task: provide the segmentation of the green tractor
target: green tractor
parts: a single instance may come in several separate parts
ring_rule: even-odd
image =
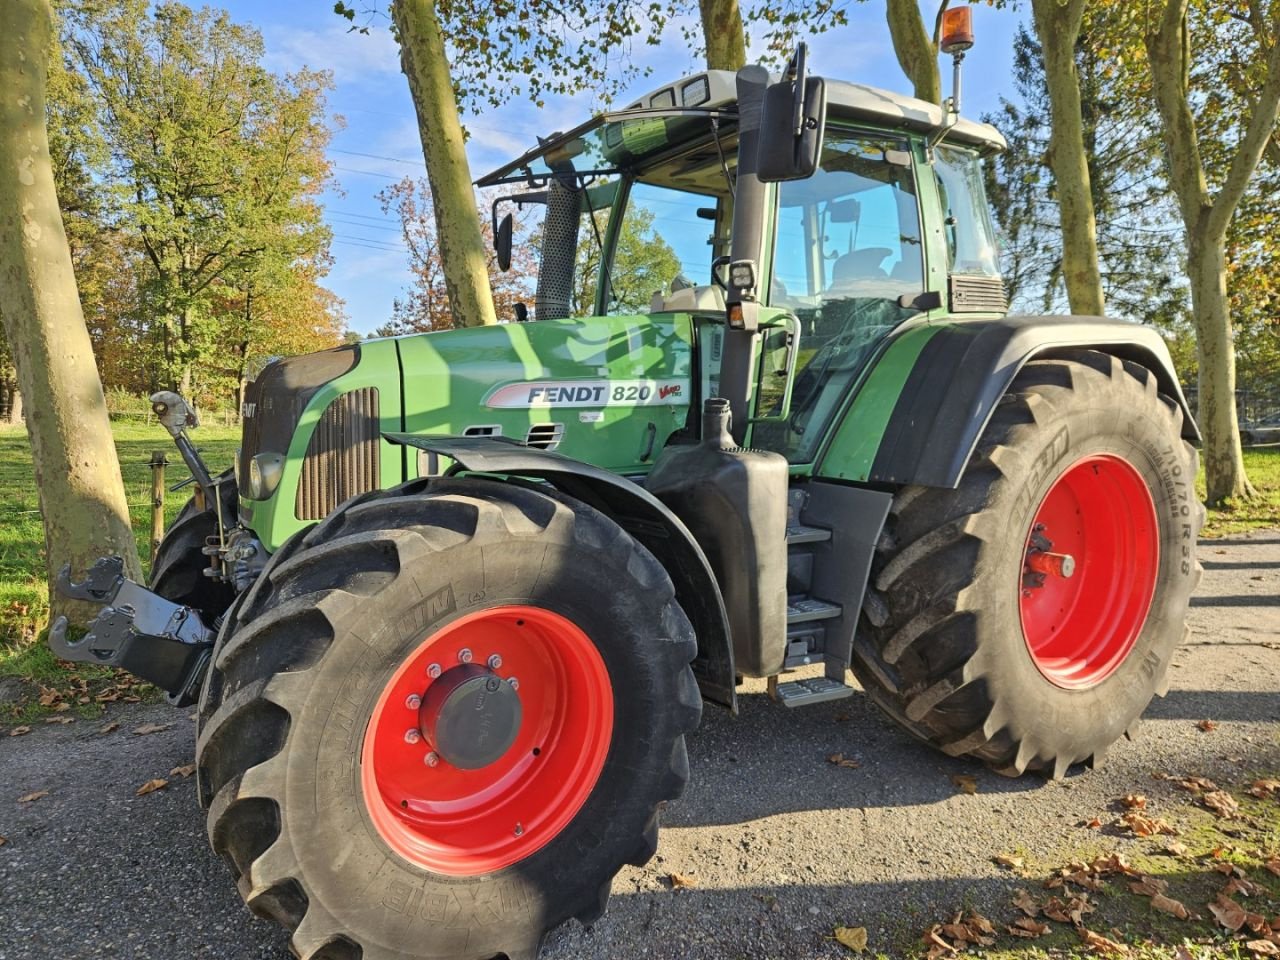
[[[1161,692],[1197,577],[1196,431],[1163,342],[1150,328],[1096,317],[1008,316],[981,163],[1006,145],[997,131],[940,107],[866,86],[806,76],[801,50],[780,80],[759,67],[692,75],[547,141],[479,181],[544,214],[535,305],[511,323],[373,341],[271,363],[248,390],[237,470],[212,477],[187,437],[193,415],[174,393],[153,398],[196,478],[198,494],[162,546],[150,591],[123,578],[113,557],[61,589],[104,606],[82,639],[56,624],[51,642],[63,658],[121,665],[198,708],[198,779],[210,837],[253,913],[279,921],[306,960],[534,959],[546,931],[574,917],[588,925],[603,913],[614,873],[655,854],[660,810],[689,780],[685,738],[698,728],[704,700],[732,711],[742,678],[766,678],[769,696],[788,709],[854,696],[858,688],[915,737],[1010,775],[1097,763]],[[623,276],[614,266],[634,224],[663,236],[682,266],[675,276]],[[512,229],[494,210],[499,260],[510,257]]]

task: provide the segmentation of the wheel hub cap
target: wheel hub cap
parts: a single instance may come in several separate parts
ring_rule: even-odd
[[[487,668],[474,664],[464,664],[447,671],[427,688],[419,709],[419,729],[439,758],[460,769],[477,770],[499,760],[513,744],[520,730],[522,708],[519,696],[509,683]]]

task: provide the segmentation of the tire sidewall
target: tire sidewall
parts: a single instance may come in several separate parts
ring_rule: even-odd
[[[1182,443],[1165,418],[1152,417],[1149,409],[1132,405],[1132,392],[1120,391],[1129,405],[1075,405],[1061,412],[1024,447],[1025,465],[1017,477],[1007,480],[988,508],[994,516],[1007,518],[1004,536],[986,548],[982,561],[993,564],[979,616],[994,618],[996,629],[982,631],[999,642],[980,652],[992,700],[1003,710],[1018,739],[1033,742],[1040,756],[1070,756],[1073,762],[1086,759],[1121,736],[1157,693],[1181,634],[1188,597],[1194,585],[1194,483]],[[1036,512],[1057,479],[1082,458],[1099,454],[1118,456],[1140,473],[1155,505],[1159,552],[1153,596],[1147,618],[1130,652],[1109,677],[1086,689],[1066,689],[1047,680],[1034,663],[1022,630],[1019,603],[1025,546]],[[1122,408],[1131,412],[1119,431],[1114,419]]]
[[[655,801],[644,784],[660,780],[670,763],[671,736],[662,729],[663,706],[673,695],[669,662],[654,645],[674,642],[644,629],[662,609],[661,591],[637,589],[631,545],[600,543],[585,551],[580,540],[540,538],[536,547],[470,542],[446,549],[387,584],[375,597],[378,623],[370,623],[370,603],[355,606],[334,624],[335,640],[324,660],[306,673],[310,686],[290,732],[284,802],[289,811],[314,811],[314,817],[286,817],[284,825],[309,894],[359,939],[427,956],[480,955],[527,944],[570,915],[557,913],[557,905],[579,905],[596,900],[602,877],[611,877],[626,850],[643,832]],[[614,698],[614,729],[603,770],[584,806],[564,830],[531,856],[492,874],[475,877],[444,877],[411,864],[390,849],[371,822],[361,784],[360,761],[366,728],[376,702],[397,668],[430,636],[468,613],[511,604],[538,606],[566,617],[591,637],[608,670]]]

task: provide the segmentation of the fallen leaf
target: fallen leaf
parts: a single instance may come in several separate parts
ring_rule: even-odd
[[[100,733],[105,734],[113,732],[121,727],[119,722],[110,722],[102,727],[99,731]]]
[[[6,844],[7,843],[7,839],[4,835],[0,835],[0,846],[2,846]]]
[[[1183,903],[1157,892],[1151,899],[1151,906],[1155,909],[1174,916],[1179,919],[1186,920],[1190,918],[1190,913]]]
[[[1089,869],[1098,874],[1103,875],[1117,873],[1136,878],[1143,877],[1142,872],[1129,864],[1121,854],[1114,853],[1106,857],[1097,857],[1091,863]]]
[[[1041,912],[1041,907],[1029,893],[1024,889],[1018,889],[1015,893],[1012,903],[1016,907],[1031,918],[1039,916]]]
[[[154,724],[148,723],[135,728],[132,732],[136,735],[145,735],[160,732],[168,729],[173,724]]]
[[[1261,799],[1266,799],[1280,791],[1280,780],[1274,779],[1262,779],[1254,782],[1248,791],[1251,795]]]
[[[1193,792],[1208,791],[1215,791],[1219,789],[1217,785],[1212,781],[1202,777],[1189,777],[1180,780],[1178,785],[1183,789]]]
[[[951,775],[951,783],[961,792],[967,794],[976,794],[977,790],[977,779],[975,775],[961,774]]]
[[[852,715],[848,713],[841,713],[834,716],[833,720],[837,723],[844,723],[852,720]]]
[[[1088,821],[1084,822],[1083,826],[1090,829],[1100,829],[1102,825],[1102,820],[1096,817]]]
[[[48,717],[43,721],[47,724],[59,724],[64,725],[76,722],[76,718],[71,716],[58,715],[60,716]]]
[[[1219,790],[1205,794],[1200,801],[1208,808],[1212,810],[1221,818],[1232,818],[1239,810],[1239,804],[1230,794],[1224,791]]]
[[[1276,876],[1280,876],[1280,856],[1272,857],[1263,864],[1264,868]]]
[[[18,803],[30,803],[36,801],[49,795],[49,791],[44,790],[32,792],[18,798]]]
[[[170,776],[178,776],[184,778],[190,777],[196,771],[196,765],[193,763],[191,764],[174,767],[169,773]]]
[[[841,926],[834,928],[833,934],[836,941],[851,951],[859,953],[864,952],[867,948],[867,931],[865,927],[848,927]]]
[[[847,758],[841,753],[835,753],[827,757],[827,761],[831,764],[846,768],[855,769],[860,766],[860,762],[851,758]]]
[[[1019,870],[1023,868],[1024,864],[1023,858],[1017,856],[1002,854],[998,854],[991,858],[994,863],[1000,866],[1013,870]]]
[[[1094,912],[1095,908],[1086,897],[1070,897],[1065,903],[1057,897],[1052,897],[1043,907],[1044,915],[1048,918],[1063,923],[1071,923],[1077,926],[1082,924],[1084,915]]]
[[[1129,952],[1128,948],[1121,944],[1082,926],[1078,926],[1077,931],[1081,938],[1090,949],[1097,953],[1110,956],[1127,956]]]
[[[1271,940],[1259,940],[1246,941],[1245,947],[1257,956],[1280,956],[1280,946]]]
[[[1187,853],[1187,849],[1185,845],[1179,841],[1168,841],[1163,848],[1164,852],[1172,856],[1182,856]]]
[[[1229,896],[1239,893],[1246,897],[1251,897],[1257,895],[1262,889],[1256,884],[1242,877],[1232,877],[1221,891],[1222,895]]]
[[[690,889],[696,887],[697,883],[696,877],[689,875],[677,873],[672,873],[668,876],[668,880],[673,890],[684,889]]]
[[[1198,729],[1204,732],[1211,732],[1217,729],[1218,723],[1209,719],[1205,719],[1198,722],[1196,725]]]
[[[168,785],[168,781],[160,778],[156,778],[148,781],[138,788],[135,794],[137,796],[142,796],[164,788]]]
[[[1165,893],[1168,888],[1168,882],[1160,878],[1144,877],[1140,880],[1129,884],[1130,890],[1137,895],[1149,897]]]
[[[954,954],[959,951],[939,935],[940,925],[935,925],[923,934],[923,942],[929,946],[926,956],[926,960],[935,960],[939,957],[948,954]]]
[[[1237,903],[1229,898],[1221,896],[1214,902],[1206,905],[1221,926],[1233,932],[1239,931],[1245,924],[1249,914]]]
[[[1177,835],[1177,830],[1163,819],[1150,817],[1138,811],[1134,810],[1127,813],[1122,817],[1122,822],[1130,828],[1136,835],[1145,837],[1161,834]]]
[[[1147,799],[1144,795],[1138,794],[1129,794],[1122,798],[1120,802],[1128,809],[1145,809],[1147,805]]]
[[[22,725],[13,728],[8,734],[11,737],[21,736],[30,733],[32,728],[26,725]]]
[[[1038,922],[1028,917],[1021,917],[1014,920],[1012,925],[1006,927],[1007,932],[1012,935],[1025,938],[1035,938],[1050,932],[1051,928],[1048,924]]]
[[[63,712],[71,710],[71,704],[67,702],[60,702],[53,706],[53,710],[56,712]]]
[[[1213,865],[1212,869],[1229,877],[1245,877],[1246,875],[1242,868],[1228,861],[1223,861]]]

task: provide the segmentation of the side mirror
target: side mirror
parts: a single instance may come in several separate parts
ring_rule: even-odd
[[[821,78],[808,77],[806,70],[806,44],[800,44],[783,80],[770,85],[765,91],[757,153],[757,177],[763,182],[776,182],[808,178],[815,173],[819,165],[825,129],[826,107],[825,81]]]
[[[507,272],[511,264],[513,224],[513,217],[511,213],[507,213],[499,223],[494,234],[494,246],[498,267],[503,272]]]

